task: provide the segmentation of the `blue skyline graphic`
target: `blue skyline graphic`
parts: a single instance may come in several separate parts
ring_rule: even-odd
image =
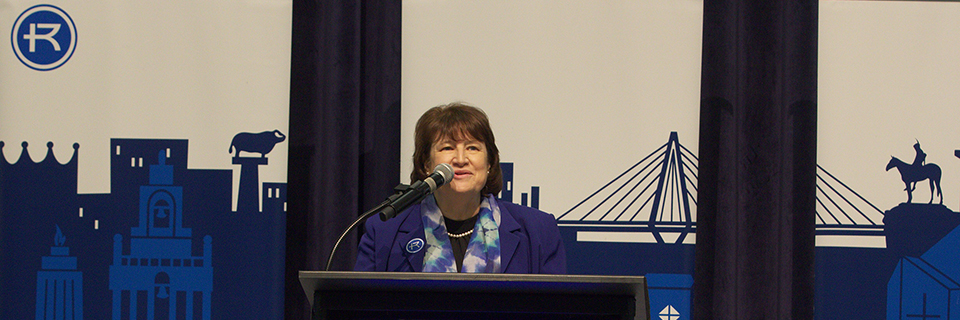
[[[955,284],[960,282],[960,263],[954,258],[960,251],[933,248],[960,248],[960,214],[940,205],[939,174],[934,164],[925,162],[925,154],[918,141],[914,148],[917,154],[912,164],[888,166],[888,170],[896,166],[905,184],[905,202],[888,210],[878,208],[825,168],[817,166],[816,249],[816,318],[893,319],[940,316],[949,318],[960,317],[960,305]],[[557,218],[568,253],[568,271],[579,274],[646,275],[650,285],[651,317],[689,317],[691,288],[695,253],[696,197],[698,159],[694,153],[682,146],[676,133],[671,133],[668,141]],[[860,246],[838,245],[829,239],[865,244]],[[924,186],[929,181],[930,199],[919,186]],[[881,159],[875,164],[879,175],[884,167]],[[914,203],[915,189],[920,189],[921,197]]]
[[[510,162],[500,162],[500,164],[502,175],[502,187],[498,199],[510,202],[514,202],[514,176],[515,172],[514,167],[514,163]],[[531,186],[531,191],[529,194],[529,205],[528,202],[528,193],[521,193],[521,197],[520,204],[524,206],[529,206],[533,208],[539,208],[539,196],[540,186]]]
[[[48,143],[45,157],[39,162],[32,161],[24,141],[19,158],[11,164],[0,151],[0,211],[2,245],[0,317],[16,319],[209,319],[225,317],[236,319],[269,319],[282,317],[282,300],[264,303],[263,294],[283,295],[283,255],[286,202],[286,183],[258,181],[258,168],[269,164],[265,153],[229,154],[248,187],[238,190],[237,211],[231,209],[232,170],[187,168],[188,140],[112,139],[110,144],[111,188],[107,194],[78,194],[76,185],[80,144],[73,144],[73,156],[62,165],[53,154],[53,143]],[[953,259],[958,253],[960,214],[936,202],[938,194],[928,199],[924,189],[916,199],[887,210],[879,209],[822,166],[817,168],[817,235],[885,239],[882,247],[817,247],[817,311],[852,318],[956,317],[960,264]],[[670,317],[688,316],[695,246],[680,239],[695,239],[695,214],[696,158],[673,134],[666,144],[558,218],[572,274],[646,274],[651,284],[651,312]],[[501,199],[514,202],[514,163],[504,161],[504,186]],[[521,194],[521,205],[539,206],[539,186],[533,186],[529,195]],[[650,242],[634,241],[637,233],[649,232]],[[612,235],[613,241],[596,241],[596,233]],[[62,230],[50,241],[53,228]]]
[[[282,319],[282,299],[264,299],[264,295],[283,297],[283,261],[286,200],[286,182],[259,182],[257,166],[266,165],[267,153],[233,156],[232,163],[240,166],[241,180],[256,186],[239,191],[237,203],[253,203],[231,211],[233,170],[209,169],[189,169],[187,165],[188,140],[163,139],[110,139],[110,194],[78,194],[77,189],[77,167],[80,145],[75,143],[71,159],[62,165],[54,156],[52,143],[47,143],[47,155],[39,162],[32,161],[24,141],[19,159],[11,164],[0,151],[0,235],[3,241],[0,261],[0,319]],[[50,246],[50,230],[55,225],[69,233],[71,247]],[[73,317],[62,316],[68,309],[72,305]],[[73,281],[73,291],[67,290],[67,280]],[[248,158],[257,158],[256,163],[246,164]]]
[[[139,224],[131,229],[129,242],[125,243],[122,234],[114,235],[113,252],[113,262],[110,266],[109,286],[112,293],[112,320],[137,319],[144,310],[148,319],[211,319],[211,295],[213,291],[212,238],[208,236],[203,237],[202,250],[199,255],[192,255],[193,242],[191,229],[183,227],[183,187],[173,185],[173,167],[166,164],[166,151],[160,151],[156,165],[151,165],[149,171],[149,185],[140,186]],[[129,248],[129,254],[122,254],[125,245]],[[144,307],[141,300],[147,301]]]
[[[54,246],[50,247],[50,256],[42,256],[41,261],[42,270],[37,271],[36,312],[35,319],[40,320],[48,319],[65,320],[83,320],[83,281],[82,272],[77,271],[77,257],[69,255],[69,247],[65,246],[66,238],[60,228],[56,225],[56,234],[54,238]]]

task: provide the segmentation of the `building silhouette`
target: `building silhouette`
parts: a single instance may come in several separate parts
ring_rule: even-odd
[[[509,202],[513,202],[514,186],[514,163],[510,162],[500,162],[500,166],[502,175],[502,181],[501,190],[498,199]],[[529,206],[533,208],[539,208],[539,186],[531,186],[530,202],[528,203],[528,193],[521,193],[521,199],[520,204],[524,206]]]
[[[0,246],[0,296],[0,319],[283,319],[283,300],[263,298],[283,296],[284,284],[283,248],[285,238],[286,182],[263,182],[260,194],[255,187],[238,194],[241,202],[254,204],[234,211],[231,207],[235,169],[192,169],[188,167],[188,139],[132,139],[112,138],[109,145],[110,188],[107,193],[77,193],[79,144],[61,146],[63,164],[55,158],[51,142],[28,149],[28,142],[0,145],[0,174]],[[48,227],[52,220],[63,230],[70,230],[71,248],[57,245],[52,249],[49,235],[37,235],[36,230]],[[68,302],[73,305],[74,317],[55,317],[54,310],[67,310]],[[259,181],[258,174],[244,173],[241,166],[241,181]],[[74,275],[74,294],[67,296],[67,275]],[[224,152],[223,165],[229,166],[231,158]],[[35,161],[29,150],[39,155]],[[214,239],[218,250],[212,250]],[[56,281],[64,285],[60,291]]]
[[[115,234],[113,246],[113,262],[110,268],[109,287],[112,292],[112,319],[141,319],[140,314],[145,312],[147,319],[211,319],[212,293],[213,289],[212,236],[203,237],[202,252],[197,255],[192,254],[194,240],[191,229],[183,227],[183,187],[173,185],[174,167],[165,163],[167,156],[166,151],[159,151],[158,164],[149,166],[149,185],[140,186],[139,197],[139,225],[130,229],[129,253],[123,254],[124,243],[122,234]]]
[[[36,315],[36,320],[83,320],[83,281],[82,272],[77,271],[77,257],[69,256],[69,247],[64,246],[65,238],[58,225],[54,241],[55,245],[50,248],[50,256],[42,256],[41,261],[41,270],[37,272]]]

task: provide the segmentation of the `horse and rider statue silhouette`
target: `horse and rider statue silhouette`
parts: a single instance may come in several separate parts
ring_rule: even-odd
[[[916,152],[915,158],[912,164],[908,164],[897,158],[892,156],[886,167],[887,171],[895,167],[897,168],[905,185],[905,190],[908,196],[907,204],[912,202],[912,193],[915,189],[916,183],[925,180],[929,180],[931,195],[929,203],[931,204],[934,196],[934,190],[936,187],[936,195],[940,200],[940,204],[942,204],[942,191],[940,185],[941,176],[942,174],[941,169],[938,165],[931,163],[925,163],[926,153],[921,149],[919,141],[913,146]]]

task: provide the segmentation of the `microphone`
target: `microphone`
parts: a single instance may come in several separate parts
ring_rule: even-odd
[[[336,251],[340,244],[349,232],[362,222],[379,211],[381,220],[385,221],[391,218],[412,204],[420,200],[427,195],[433,192],[448,181],[454,176],[452,166],[446,163],[443,163],[435,167],[434,172],[424,180],[416,182],[409,186],[401,184],[394,188],[396,193],[390,196],[386,200],[376,207],[360,215],[351,225],[346,228],[335,243],[329,256],[324,270],[329,270],[333,260]]]
[[[391,219],[398,213],[432,193],[438,188],[450,181],[453,176],[453,170],[451,165],[446,163],[441,163],[435,167],[434,172],[423,180],[414,182],[404,193],[392,201],[384,208],[380,212],[380,220],[385,221]]]

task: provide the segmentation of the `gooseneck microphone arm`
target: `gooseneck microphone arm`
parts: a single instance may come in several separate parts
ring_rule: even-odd
[[[453,170],[451,164],[443,163],[436,166],[434,172],[425,179],[414,183],[409,186],[401,184],[393,189],[397,192],[392,195],[386,200],[374,208],[360,215],[341,235],[336,242],[331,252],[324,270],[328,272],[332,263],[334,255],[338,247],[347,234],[362,222],[374,214],[379,213],[382,221],[388,220],[414,203],[418,202],[444,184],[450,181],[453,176]]]
[[[385,207],[386,207],[398,197],[404,193],[410,187],[404,184],[401,184],[393,189],[397,192],[392,195],[386,200],[374,208],[360,215],[351,225],[346,228],[335,243],[332,250],[325,267],[324,271],[329,271],[335,253],[338,247],[348,233],[361,223],[371,216],[381,211]]]

